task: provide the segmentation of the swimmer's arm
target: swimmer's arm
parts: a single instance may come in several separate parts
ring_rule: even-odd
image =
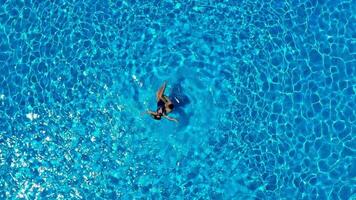
[[[156,115],[158,113],[154,112],[153,112],[149,110],[145,111],[143,114]]]
[[[178,120],[174,118],[170,117],[166,115],[163,115],[165,118],[171,121],[173,121],[177,123],[178,123]]]
[[[147,110],[146,113],[154,115],[158,113]]]

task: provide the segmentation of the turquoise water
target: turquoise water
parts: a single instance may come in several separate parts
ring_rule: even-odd
[[[269,199],[355,199],[356,171],[355,153],[356,149],[356,113],[355,2],[333,0],[291,1],[220,0],[214,1],[160,1],[156,0],[98,1],[46,0],[40,1],[0,0],[0,199],[7,199]],[[156,121],[141,113],[147,109],[156,110],[155,93],[164,81],[168,82],[166,94],[177,103],[172,116],[179,120],[178,124],[166,120]]]

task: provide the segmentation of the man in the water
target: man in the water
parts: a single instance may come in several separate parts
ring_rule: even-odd
[[[157,104],[157,111],[155,112],[147,110],[146,113],[151,115],[154,119],[159,120],[163,119],[161,118],[163,117],[169,120],[173,121],[178,122],[178,120],[174,118],[168,116],[167,114],[173,111],[174,106],[172,102],[170,101],[168,97],[164,95],[164,93],[166,86],[166,82],[164,82],[164,83],[157,92],[156,94]]]

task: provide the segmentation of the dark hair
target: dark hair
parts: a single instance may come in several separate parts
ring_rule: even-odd
[[[157,114],[159,115],[152,115],[153,118],[157,120],[161,120],[161,115]]]
[[[173,109],[174,107],[174,105],[173,104],[169,104],[168,107],[168,108]]]

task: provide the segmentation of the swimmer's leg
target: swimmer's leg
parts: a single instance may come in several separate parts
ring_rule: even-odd
[[[163,98],[163,96],[166,86],[166,82],[164,82],[164,83],[157,92],[156,95],[156,97],[157,101],[158,101]]]
[[[172,102],[167,96],[163,95],[162,98],[166,105],[173,104]]]

